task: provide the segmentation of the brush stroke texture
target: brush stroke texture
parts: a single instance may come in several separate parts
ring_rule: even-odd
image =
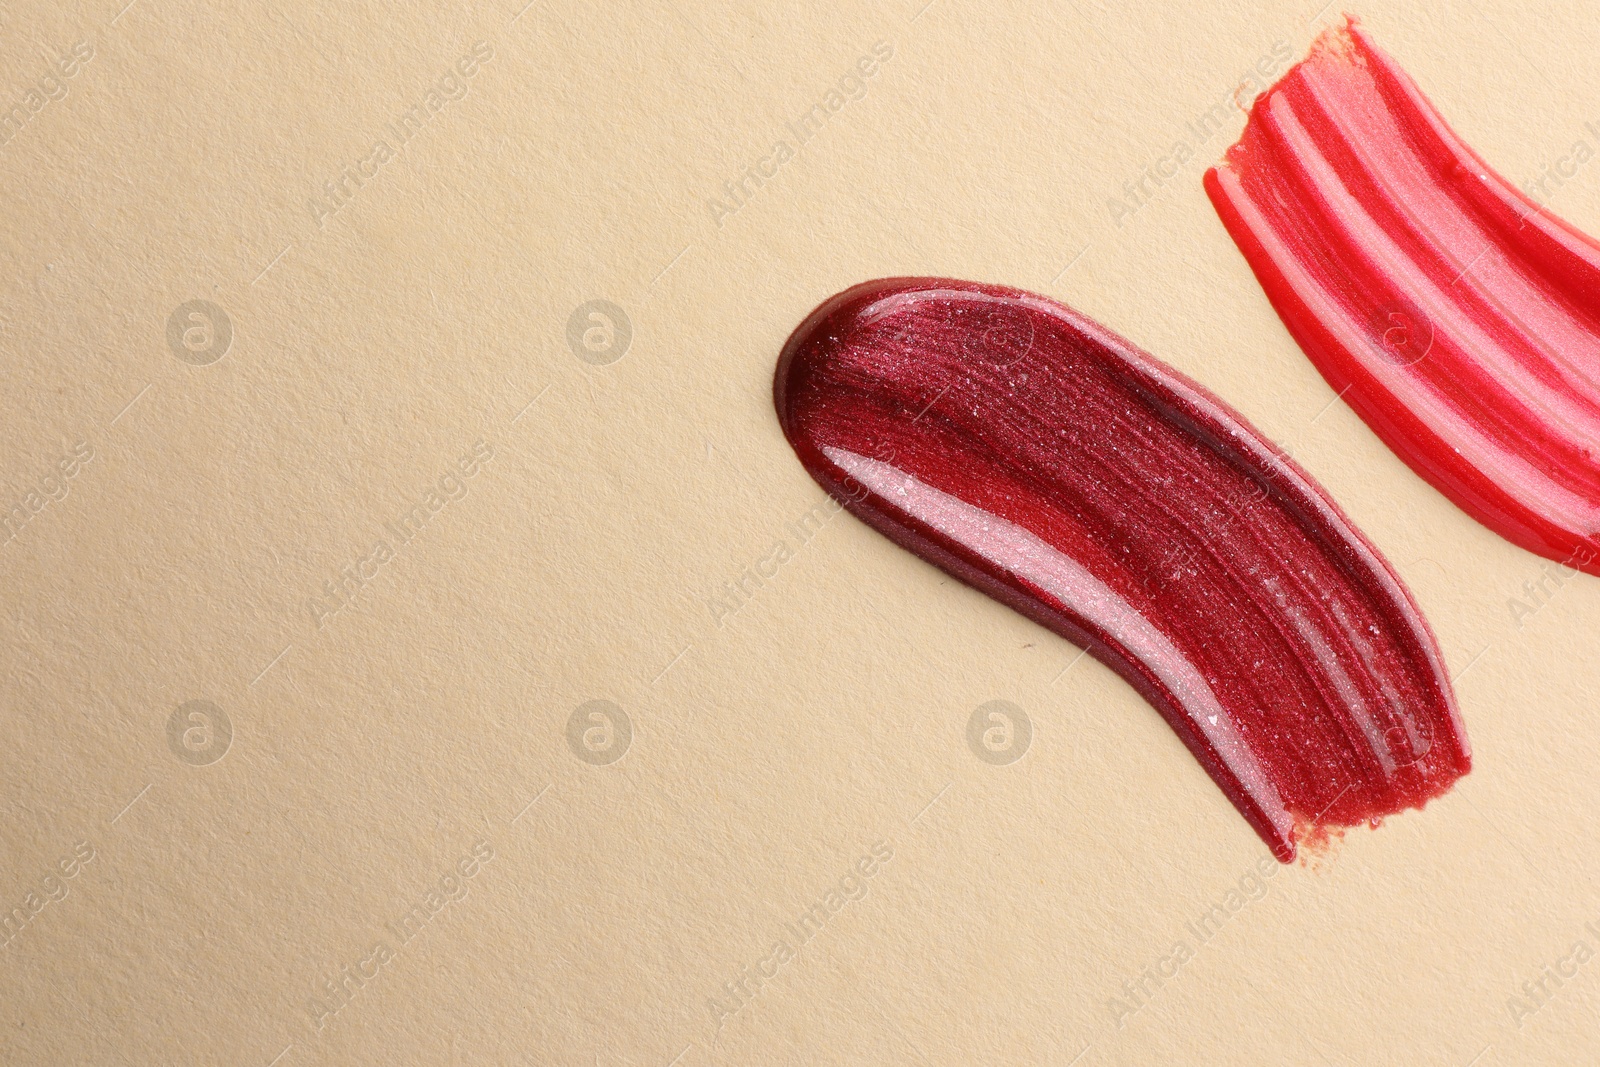
[[[1546,212],[1499,176],[1456,136],[1410,78],[1351,20],[1319,37],[1309,56],[1255,102],[1242,138],[1204,178],[1209,197],[1291,334],[1334,389],[1406,463],[1469,514],[1524,549],[1600,574],[1600,245]]]
[[[1421,806],[1470,769],[1469,751],[1435,641],[1414,602],[1384,560],[1307,475],[1219,399],[1100,326],[1053,301],[1015,289],[940,279],[886,279],[853,287],[824,303],[793,333],[780,359],[773,388],[781,426],[807,471],[852,512],[907,549],[1082,646],[1123,676],[1156,707],[1250,824],[1285,863],[1305,837]]]

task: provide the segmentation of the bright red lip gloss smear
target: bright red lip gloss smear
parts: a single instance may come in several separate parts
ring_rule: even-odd
[[[1352,20],[1320,37],[1308,57],[1254,103],[1243,137],[1204,178],[1210,198],[1286,326],[1329,383],[1405,462],[1468,513],[1519,546],[1596,574],[1600,566],[1600,245],[1545,212],[1493,171],[1455,135],[1409,77]]]
[[[1468,745],[1432,633],[1394,572],[1310,478],[1219,399],[1107,330],[1048,298],[997,286],[923,278],[872,281],[836,295],[812,313],[790,338],[776,367],[775,400],[783,430],[807,471],[848,509],[900,545],[1092,652],[1136,687],[1161,713],[1279,859],[1288,862],[1305,836],[1422,806],[1470,769]]]

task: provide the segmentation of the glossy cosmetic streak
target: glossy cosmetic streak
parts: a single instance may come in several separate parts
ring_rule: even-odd
[[[991,285],[927,278],[878,280],[844,291],[818,308],[792,335],[778,363],[774,397],[784,432],[808,472],[848,509],[897,543],[1093,653],[1134,685],[1159,711],[1280,860],[1293,859],[1298,840],[1426,804],[1470,769],[1470,755],[1438,649],[1418,609],[1390,567],[1308,476],[1216,397],[1097,324],[1044,297]]]
[[[1254,103],[1243,137],[1204,179],[1210,198],[1286,326],[1329,383],[1404,461],[1468,513],[1519,546],[1595,574],[1600,566],[1600,245],[1545,212],[1493,171],[1455,135],[1409,77],[1352,21],[1319,37],[1308,57]]]

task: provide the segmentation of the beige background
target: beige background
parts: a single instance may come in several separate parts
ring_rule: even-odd
[[[1335,12],[1306,3],[1187,5],[896,0],[841,9],[750,4],[427,3],[402,16],[349,4],[202,5],[184,0],[0,5],[0,103],[22,102],[77,41],[93,53],[0,149],[0,504],[29,516],[0,548],[0,905],[27,918],[0,952],[0,1059],[9,1064],[906,1064],[1199,1062],[1505,1064],[1594,1060],[1600,979],[1594,771],[1600,582],[1570,579],[1522,619],[1509,606],[1546,566],[1467,519],[1387,453],[1295,350],[1203,196],[1199,177],[1242,127],[1242,114],[1200,145],[1187,130],[1282,41],[1298,55]],[[839,515],[801,547],[788,528],[823,497],[786,448],[770,408],[770,370],[787,333],[821,299],[856,280],[901,273],[944,274],[1038,289],[1098,318],[1214,389],[1302,460],[1398,567],[1440,635],[1476,753],[1476,771],[1445,799],[1261,880],[1262,846],[1150,707],[1098,663]],[[1592,11],[1477,0],[1369,6],[1364,19],[1471,143],[1514,181],[1535,180],[1600,120]],[[328,218],[308,205],[481,40],[493,51],[465,88]],[[881,40],[894,56],[736,211],[716,221],[708,206]],[[880,841],[893,856],[729,1018],[708,1008]],[[1009,766],[980,761],[965,740],[974,707],[1011,700],[1032,722],[1031,746]],[[622,306],[633,338],[616,362],[580,362],[567,340],[568,315],[591,298]],[[590,699],[614,700],[633,726],[629,748],[609,765],[577,758],[567,720]],[[375,562],[373,544],[480,440],[492,453],[413,537]],[[214,302],[233,329],[226,354],[203,367],[206,322],[175,350],[167,320],[194,299]],[[1600,231],[1600,168],[1578,167],[1549,203],[1589,232]],[[795,550],[737,611],[719,616],[710,598],[787,539]],[[1183,139],[1194,154],[1119,223],[1108,203]],[[212,701],[232,726],[225,750],[216,720],[169,744],[168,721],[187,700]],[[442,879],[459,894],[403,944],[389,929]],[[346,567],[364,568],[353,603],[320,619],[307,604]],[[57,500],[29,496],[79,442],[94,450]],[[1219,933],[1202,944],[1185,925],[1242,887]],[[369,977],[335,1013],[324,984],[364,966]],[[1138,1011],[1118,1011],[1124,981],[1145,986]]]

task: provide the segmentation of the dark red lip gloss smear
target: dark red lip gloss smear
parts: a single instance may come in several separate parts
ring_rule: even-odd
[[[1424,805],[1470,769],[1470,751],[1433,634],[1395,573],[1311,478],[1215,396],[1102,327],[1050,299],[1005,287],[917,277],[868,282],[838,294],[813,312],[788,340],[776,369],[775,402],[783,430],[807,471],[849,510],[903,547],[1087,649],[1135,686],[1160,712],[1280,861],[1292,860],[1299,840]]]

